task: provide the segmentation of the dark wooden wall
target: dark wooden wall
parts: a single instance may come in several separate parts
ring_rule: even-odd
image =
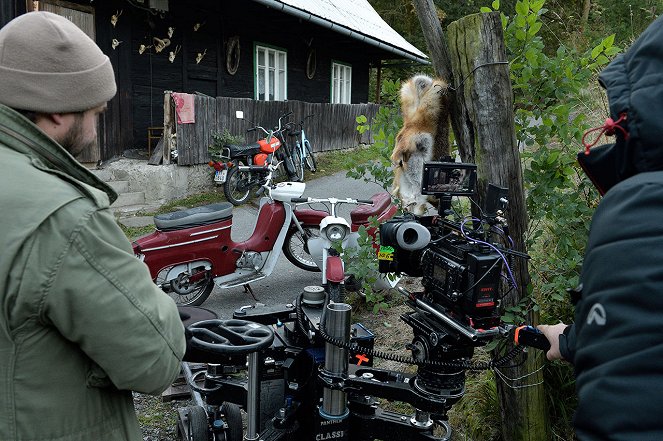
[[[208,148],[213,142],[212,134],[227,130],[232,134],[244,137],[247,143],[256,141],[261,136],[259,132],[246,133],[246,129],[258,124],[269,130],[278,124],[278,117],[290,111],[294,113],[287,120],[298,122],[308,115],[316,115],[305,122],[305,130],[314,152],[326,151],[354,147],[360,142],[369,143],[373,141],[370,131],[360,135],[356,128],[356,117],[363,114],[370,120],[376,115],[380,106],[376,104],[344,104],[312,103],[294,100],[266,102],[246,98],[210,97],[198,95],[194,97],[195,115],[195,124],[176,124],[178,164],[187,165],[206,163],[209,159]],[[244,119],[236,119],[236,110],[244,111]]]
[[[126,149],[147,148],[147,127],[163,126],[163,92],[167,90],[188,93],[201,93],[213,97],[254,98],[254,44],[260,43],[285,49],[288,55],[288,99],[314,103],[330,103],[331,63],[335,60],[352,66],[352,103],[367,103],[369,66],[381,59],[396,58],[391,54],[341,34],[248,0],[169,0],[169,12],[158,13],[140,8],[124,0],[108,0],[91,3],[87,0],[70,0],[70,2],[95,7],[96,42],[112,61],[118,86],[118,95],[109,103],[108,110],[100,122],[101,142],[100,158],[104,160],[119,155]],[[0,0],[0,25],[25,11],[25,0]],[[226,68],[226,49],[229,39],[238,36],[240,43],[240,60],[237,72],[233,76]],[[175,28],[170,45],[159,53],[152,47],[139,54],[140,45],[153,46],[153,38],[166,39],[169,26]],[[317,56],[315,76],[310,80],[306,75],[306,62],[309,49],[315,49]],[[116,26],[111,25],[111,16],[122,10]],[[179,51],[171,64],[167,56],[179,46]],[[196,54],[206,52],[200,63],[196,63]],[[121,43],[112,49],[113,38]],[[324,123],[334,125],[338,121],[331,120]],[[194,32],[195,23],[202,25]]]

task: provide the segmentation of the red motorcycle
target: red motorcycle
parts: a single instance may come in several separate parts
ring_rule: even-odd
[[[260,131],[263,136],[255,143],[244,145],[225,145],[219,160],[211,160],[207,163],[215,170],[214,180],[217,185],[223,185],[223,190],[227,200],[237,206],[245,203],[251,198],[253,189],[258,188],[265,185],[268,171],[266,165],[272,162],[274,158],[282,163],[285,171],[292,181],[298,180],[291,157],[288,152],[289,148],[285,143],[284,132],[289,126],[282,121],[293,113],[289,112],[278,118],[278,125],[269,131],[261,126],[256,126],[247,130],[247,132]],[[253,167],[249,169],[238,167],[243,165],[257,165],[263,167]]]
[[[308,253],[307,242],[309,238],[319,235],[319,224],[329,214],[323,210],[305,209],[293,210],[290,200],[301,196],[306,188],[304,183],[284,182],[271,186],[271,175],[277,167],[270,164],[267,182],[263,187],[268,195],[262,198],[254,231],[245,242],[234,242],[231,238],[233,205],[226,202],[158,215],[154,219],[157,230],[153,233],[137,240],[133,244],[134,254],[148,266],[151,276],[157,285],[172,296],[178,305],[201,305],[210,294],[215,284],[220,288],[244,287],[246,291],[253,294],[248,284],[271,275],[282,248],[287,259],[295,265],[309,271],[320,271]],[[370,206],[362,206],[360,214],[353,216],[353,227],[358,228],[360,223],[366,223],[371,213]],[[376,205],[376,215],[385,207],[382,202]],[[377,195],[373,197],[381,201],[384,196]],[[260,166],[238,166],[247,169]]]

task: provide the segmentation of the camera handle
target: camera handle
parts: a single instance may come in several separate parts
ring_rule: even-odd
[[[438,211],[442,216],[446,216],[451,208],[452,195],[445,193],[440,196],[438,206]]]

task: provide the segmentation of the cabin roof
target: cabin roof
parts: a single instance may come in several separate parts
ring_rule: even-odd
[[[294,16],[307,20],[334,31],[378,47],[399,57],[406,58],[421,63],[430,64],[428,57],[387,24],[366,0],[254,0],[260,3]]]

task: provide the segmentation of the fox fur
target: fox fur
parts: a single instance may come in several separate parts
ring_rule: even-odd
[[[448,101],[447,96],[448,84],[442,79],[434,79],[422,74],[414,76],[403,83],[400,92],[403,126],[397,135],[395,145],[391,157],[392,164],[394,168],[394,178],[392,194],[401,200],[406,209],[417,214],[423,214],[427,208],[427,198],[421,194],[421,184],[424,163],[433,160],[438,160],[449,153],[448,128]]]

